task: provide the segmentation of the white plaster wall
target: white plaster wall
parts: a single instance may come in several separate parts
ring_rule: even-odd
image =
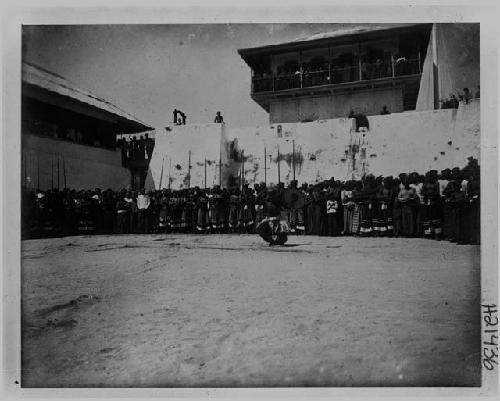
[[[353,120],[340,118],[316,121],[309,123],[290,123],[251,127],[235,127],[217,124],[174,126],[171,132],[156,135],[156,144],[151,164],[152,183],[158,188],[162,159],[165,158],[164,166],[163,187],[167,187],[168,160],[182,165],[183,170],[175,173],[171,188],[180,188],[185,178],[188,150],[192,149],[192,175],[191,186],[203,186],[203,162],[206,154],[207,159],[218,162],[219,152],[224,153],[224,143],[237,140],[239,149],[245,152],[245,181],[252,185],[265,180],[264,165],[267,165],[267,184],[278,183],[278,145],[281,154],[280,167],[281,182],[287,183],[293,179],[292,148],[295,140],[295,177],[298,181],[312,183],[333,177],[343,180],[350,177],[349,162],[346,151],[353,142],[362,139],[362,135],[352,131]],[[402,172],[416,171],[422,174],[429,170],[466,166],[469,155],[479,159],[480,147],[480,105],[477,99],[468,105],[461,104],[458,110],[444,110],[396,113],[369,117],[370,131],[364,136],[366,151],[366,172],[378,175],[396,175]],[[237,175],[241,164],[225,160],[223,167],[223,177],[228,174]],[[218,184],[218,168],[214,162],[213,167],[207,168],[207,180],[209,185]],[[268,162],[264,163],[264,147],[267,153]]]
[[[77,189],[93,189],[97,187],[103,189],[111,188],[116,190],[127,187],[130,183],[130,174],[129,170],[121,166],[121,150],[110,150],[77,144],[70,142],[31,135],[25,133],[22,137],[22,158],[21,173],[24,177],[25,171],[31,182],[30,187],[36,189],[39,180],[41,190],[50,189],[52,185],[52,174],[54,178],[54,186],[57,187],[57,162],[59,158],[59,185],[62,189],[64,185],[63,157],[66,171],[66,184],[68,188]]]
[[[474,101],[468,105],[461,104],[459,109],[434,110],[369,117],[370,125],[368,159],[370,171],[383,175],[396,174],[402,171],[415,171],[423,173],[431,169],[441,170],[445,168],[462,167],[467,164],[467,157],[472,156],[479,159],[480,149],[480,109],[479,101]]]
[[[161,178],[161,187],[168,188],[169,176],[171,181],[171,189],[188,188],[188,169],[189,151],[191,151],[191,174],[190,187],[204,187],[205,173],[205,157],[207,161],[207,186],[218,184],[218,169],[221,135],[221,124],[188,124],[190,125],[170,126],[171,131],[156,132],[155,141],[155,146],[146,183],[146,188],[159,188]],[[163,165],[163,177],[161,177],[162,165]]]

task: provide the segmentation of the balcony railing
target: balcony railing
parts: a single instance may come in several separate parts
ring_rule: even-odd
[[[326,85],[365,81],[385,78],[398,77],[417,74],[421,74],[421,67],[418,59],[404,59],[397,62],[362,63],[361,65],[339,68],[329,66],[329,70],[322,70],[310,72],[298,72],[293,74],[262,77],[254,77],[252,80],[252,93],[280,91],[282,90],[306,88]]]

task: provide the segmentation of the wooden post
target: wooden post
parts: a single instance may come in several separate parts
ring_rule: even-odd
[[[171,157],[169,160],[169,169],[168,188],[170,191],[171,187]]]
[[[65,164],[65,159],[63,155],[63,174],[64,184],[64,188],[68,188],[67,185],[66,173]]]
[[[222,188],[222,162],[221,153],[220,151],[219,158],[219,187]]]
[[[267,153],[266,146],[264,146],[264,176],[265,182],[264,180],[266,187],[267,185]]]
[[[53,167],[53,155],[51,155],[51,189],[55,188],[54,187],[54,183],[53,170],[54,165]]]
[[[59,156],[59,152],[57,155],[57,184],[58,192],[60,189],[60,182],[59,178],[60,174],[60,169]]]
[[[206,158],[205,156],[204,167],[204,187],[206,191],[207,185],[206,181],[207,179],[206,163]]]
[[[188,188],[190,188],[191,176],[191,150],[189,150],[188,157]]]
[[[292,140],[293,149],[291,150],[293,151],[292,155],[292,159],[293,175],[293,180],[295,180],[295,140]]]
[[[277,160],[278,174],[278,184],[282,183],[281,182],[280,177],[280,157],[279,144],[278,146],[278,156]]]
[[[241,186],[243,190],[243,187],[245,179],[244,160],[244,150],[241,151],[242,163],[242,167],[241,182]]]
[[[240,166],[239,175],[239,182],[240,192],[242,189],[242,166]]]

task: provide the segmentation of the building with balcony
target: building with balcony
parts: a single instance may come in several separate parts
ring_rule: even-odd
[[[360,27],[315,35],[308,38],[286,43],[239,50],[239,54],[251,68],[251,97],[270,114],[270,122],[303,122],[347,116],[352,111],[369,115],[379,114],[384,105],[391,112],[414,110],[416,106],[420,82],[433,24],[404,24],[406,25]]]

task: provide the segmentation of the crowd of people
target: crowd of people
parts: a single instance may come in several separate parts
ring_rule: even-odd
[[[456,94],[452,93],[447,97],[440,100],[441,105],[441,109],[455,109],[459,107],[460,101],[466,104],[470,103],[474,99],[480,99],[480,87],[478,84],[477,88],[476,93],[473,95],[469,88],[464,88],[462,93],[458,93]]]
[[[427,172],[424,176],[417,173],[401,174],[397,177],[366,176],[361,180],[340,181],[332,179],[312,185],[304,184],[299,188],[294,180],[287,188],[282,184],[267,187],[263,182],[251,188],[247,185],[227,189],[216,186],[208,189],[196,188],[178,190],[132,191],[54,189],[46,191],[23,190],[23,238],[81,234],[146,233],[254,233],[256,225],[265,217],[280,217],[288,220],[291,231],[298,234],[335,236],[340,235],[370,236],[423,237],[473,244],[479,243],[480,184],[479,165],[476,159],[470,158],[467,167]]]

